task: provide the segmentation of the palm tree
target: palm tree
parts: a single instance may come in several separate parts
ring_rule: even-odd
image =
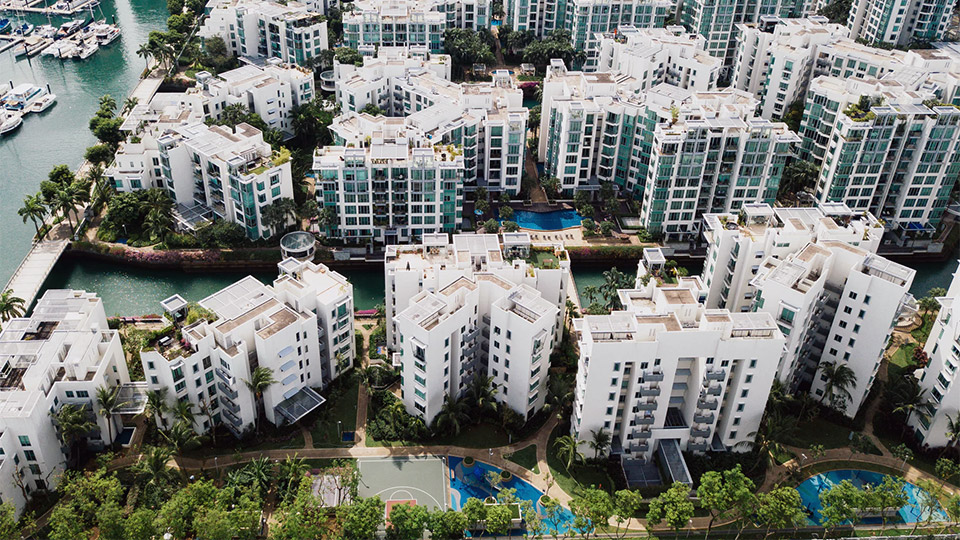
[[[125,113],[132,110],[138,103],[138,97],[128,97],[124,102],[123,109],[122,107],[122,112]]]
[[[67,219],[72,231],[74,229],[72,217],[75,210],[75,195],[72,190],[65,188],[66,189],[61,189],[56,192],[53,203],[56,210],[62,214]]]
[[[776,412],[766,415],[759,430],[748,435],[752,440],[743,441],[737,445],[752,447],[759,452],[771,464],[776,465],[774,455],[780,455],[784,453],[783,443],[790,442],[797,428],[797,421],[795,417],[782,415]],[[754,467],[759,467],[759,461]]]
[[[893,412],[906,414],[904,422],[908,424],[911,416],[916,413],[921,420],[929,421],[930,418],[929,407],[931,403],[926,397],[926,389],[921,388],[914,378],[910,377],[911,383],[900,385],[901,392],[894,408]]]
[[[196,412],[192,403],[188,400],[178,400],[172,410],[174,416],[178,422],[182,422],[193,428],[196,421]]]
[[[261,208],[261,218],[263,225],[275,233],[279,232],[282,227],[285,223],[285,217],[284,210],[276,203],[274,203]]]
[[[478,373],[474,378],[467,392],[467,400],[475,415],[475,421],[478,425],[485,413],[496,413],[498,405],[495,399],[497,390],[493,387],[492,378]]]
[[[112,430],[113,424],[113,417],[128,403],[120,400],[120,387],[101,387],[96,388],[96,399],[99,406],[98,414],[106,419],[108,435],[108,445],[112,446],[114,442]]]
[[[167,464],[172,456],[172,450],[168,447],[157,446],[148,448],[143,454],[141,460],[136,467],[137,478],[142,484],[144,488],[149,486],[160,487],[164,486],[173,480],[173,476]]]
[[[180,460],[183,456],[183,452],[199,445],[200,441],[199,437],[191,426],[182,421],[178,421],[167,431],[160,431],[161,435],[168,443],[172,451],[177,457],[178,465]],[[181,472],[184,467],[180,466]]]
[[[611,445],[611,436],[603,427],[598,430],[591,430],[592,438],[588,445],[595,451],[595,459],[599,458],[599,454],[605,451]]]
[[[25,302],[22,298],[15,296],[12,289],[5,289],[0,295],[0,322],[5,322],[13,318],[23,316],[25,308]]]
[[[570,435],[565,435],[557,438],[554,442],[554,447],[558,458],[561,459],[567,472],[574,463],[582,461],[584,456],[579,450],[578,443],[574,437]]]
[[[90,420],[85,409],[81,406],[65,403],[61,407],[56,413],[51,413],[55,420],[59,428],[59,433],[61,440],[70,450],[71,460],[78,458],[81,452],[74,452],[75,447],[79,441],[82,441],[86,435],[96,427],[96,424]]]
[[[845,408],[846,402],[852,398],[849,388],[856,384],[857,378],[854,372],[849,366],[831,361],[821,364],[821,373],[825,378],[824,394],[821,398],[821,403],[828,398],[831,406],[836,409],[840,404]]]
[[[548,384],[548,392],[544,408],[551,412],[556,412],[560,417],[566,409],[573,401],[574,395],[572,387],[568,378],[558,374],[552,374]]]
[[[280,491],[284,492],[283,498],[285,498],[299,487],[299,480],[309,468],[304,458],[300,458],[296,453],[292,456],[287,456],[284,461],[278,464],[278,471]]]
[[[948,413],[945,417],[947,422],[945,428],[946,443],[940,454],[941,458],[948,448],[960,442],[960,411],[951,418]]]
[[[244,381],[247,386],[254,394],[257,405],[257,413],[255,419],[255,427],[258,433],[260,428],[260,414],[262,406],[262,399],[264,391],[277,381],[274,377],[272,370],[263,366],[258,366],[251,374],[250,380]]]
[[[148,233],[151,239],[159,241],[163,239],[166,233],[170,231],[172,223],[172,217],[157,210],[150,210],[144,220],[143,226],[144,232]]]
[[[104,94],[99,100],[99,108],[102,110],[108,110],[112,112],[115,111],[117,106],[116,101],[110,94]]]
[[[164,414],[169,411],[169,406],[166,400],[166,394],[167,390],[164,386],[156,390],[151,390],[147,392],[147,398],[145,412],[156,419],[159,418],[159,428],[166,429]]]
[[[459,434],[463,425],[469,421],[470,417],[467,411],[467,406],[465,402],[461,400],[456,400],[453,396],[448,394],[445,399],[441,409],[435,419],[435,425],[436,431],[452,432],[455,436]]]
[[[43,203],[39,194],[36,194],[31,196],[27,196],[24,200],[23,205],[18,211],[18,215],[21,216],[24,224],[29,220],[34,224],[37,236],[39,236],[39,223],[43,222],[47,215],[47,209]]]
[[[142,43],[135,53],[140,57],[145,59],[145,70],[149,70],[149,59],[153,56],[153,52],[148,43]]]

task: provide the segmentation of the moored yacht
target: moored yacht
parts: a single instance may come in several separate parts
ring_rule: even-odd
[[[13,88],[4,98],[2,103],[4,108],[9,111],[22,111],[28,108],[34,101],[48,93],[45,88],[28,84],[22,84]]]
[[[22,113],[11,111],[0,111],[0,135],[8,134],[22,125]]]
[[[28,112],[36,113],[40,113],[48,109],[56,103],[56,94],[48,93],[35,100],[29,107]]]

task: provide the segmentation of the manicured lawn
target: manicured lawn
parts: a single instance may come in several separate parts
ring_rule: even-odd
[[[329,399],[321,407],[328,407],[326,413],[319,418],[311,429],[314,447],[319,448],[350,446],[355,443],[342,443],[340,432],[356,431],[356,419],[359,389],[359,377],[354,374],[350,374],[345,385],[335,398]],[[338,429],[338,420],[340,424]]]
[[[537,461],[536,452],[537,454],[537,444],[532,444],[512,454],[507,456],[507,459],[537,474],[540,472]]]
[[[554,450],[554,442],[557,437],[568,433],[563,422],[551,435],[546,453],[551,476],[555,479],[556,485],[572,496],[579,492],[580,488],[594,486],[611,492],[615,484],[604,469],[578,464],[573,465],[568,472]]]
[[[840,448],[849,446],[851,429],[838,425],[821,418],[816,418],[812,421],[800,424],[795,437],[796,441],[795,446],[806,449],[816,444],[823,445],[825,449]]]
[[[926,314],[924,324],[911,332],[911,334],[916,341],[921,345],[925,344],[930,333],[934,322],[937,316],[936,312],[932,311]]]
[[[888,378],[894,378],[900,376],[905,370],[909,370],[914,365],[912,360],[916,344],[912,343],[907,343],[898,348],[890,357],[888,365]]]

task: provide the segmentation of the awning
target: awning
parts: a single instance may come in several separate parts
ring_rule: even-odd
[[[145,410],[147,399],[148,386],[146,382],[132,382],[119,385],[119,390],[118,401],[123,404],[117,411],[121,415],[131,414],[135,415],[140,414]]]
[[[660,439],[658,451],[660,453],[661,463],[665,465],[671,477],[671,482],[681,482],[689,486],[693,485],[690,474],[680,449],[678,440],[674,439]]]
[[[317,408],[325,402],[325,399],[312,389],[308,387],[304,387],[291,396],[280,403],[274,408],[276,412],[290,423],[294,423]]]

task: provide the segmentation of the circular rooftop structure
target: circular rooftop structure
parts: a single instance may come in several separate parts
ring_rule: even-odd
[[[313,259],[315,252],[316,240],[313,234],[305,231],[297,231],[286,234],[281,238],[280,245],[283,258],[292,257],[299,259]]]

